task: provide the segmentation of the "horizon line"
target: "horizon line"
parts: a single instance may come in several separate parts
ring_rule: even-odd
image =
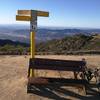
[[[100,27],[88,27],[80,26],[82,27],[76,26],[48,26],[38,25],[38,29],[39,27],[42,28],[40,27],[45,28],[65,28],[63,29],[69,28],[82,29],[100,29]],[[12,26],[12,25],[19,26],[25,26],[30,27],[30,25],[28,24],[17,24],[15,23],[11,24],[13,23],[7,24],[9,23],[5,24],[6,23],[2,24],[4,23],[0,24],[0,26],[8,25]],[[13,26],[13,27],[14,27],[15,26]]]

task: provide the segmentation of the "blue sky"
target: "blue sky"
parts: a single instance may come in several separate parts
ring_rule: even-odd
[[[16,22],[15,19],[16,11],[19,9],[32,9],[48,11],[50,12],[50,17],[48,18],[44,17],[46,18],[39,17],[38,20],[38,25],[41,26],[53,26],[70,27],[87,27],[100,28],[100,0],[1,0],[0,3],[0,24],[30,24],[27,22]]]

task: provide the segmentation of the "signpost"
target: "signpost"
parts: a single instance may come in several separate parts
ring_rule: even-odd
[[[42,11],[32,10],[19,10],[17,11],[16,20],[21,21],[30,21],[30,38],[31,44],[30,42],[31,46],[30,49],[31,47],[31,59],[35,58],[35,35],[37,28],[37,18],[38,16],[43,17],[48,17],[49,16],[49,12]],[[32,77],[34,76],[34,71],[32,68],[30,70],[29,68],[30,74],[29,76]]]

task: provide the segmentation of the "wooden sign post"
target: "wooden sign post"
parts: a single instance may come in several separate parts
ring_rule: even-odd
[[[16,20],[21,21],[30,21],[30,38],[31,44],[30,42],[31,46],[30,48],[31,48],[30,52],[31,50],[31,58],[35,58],[35,34],[37,30],[37,18],[38,16],[43,17],[48,17],[49,16],[49,12],[40,11],[34,10],[19,10],[17,11]],[[34,75],[34,70],[32,69],[30,69],[30,77],[33,77]]]

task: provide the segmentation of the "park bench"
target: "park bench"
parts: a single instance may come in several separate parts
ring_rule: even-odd
[[[87,82],[84,78],[84,73],[86,65],[86,62],[82,60],[78,61],[72,60],[62,60],[54,59],[38,58],[33,58],[31,59],[30,60],[28,74],[28,83],[29,87],[31,85],[41,85],[56,84],[66,84],[68,87],[68,85],[73,86],[73,85],[76,86],[82,86],[84,89]],[[30,69],[37,70],[47,70],[62,71],[69,71],[74,73],[74,79],[63,78],[59,78],[45,77],[41,77],[33,76],[35,77],[30,77]],[[78,79],[77,76],[78,74],[76,73],[80,73],[80,71],[83,76],[81,79]]]

